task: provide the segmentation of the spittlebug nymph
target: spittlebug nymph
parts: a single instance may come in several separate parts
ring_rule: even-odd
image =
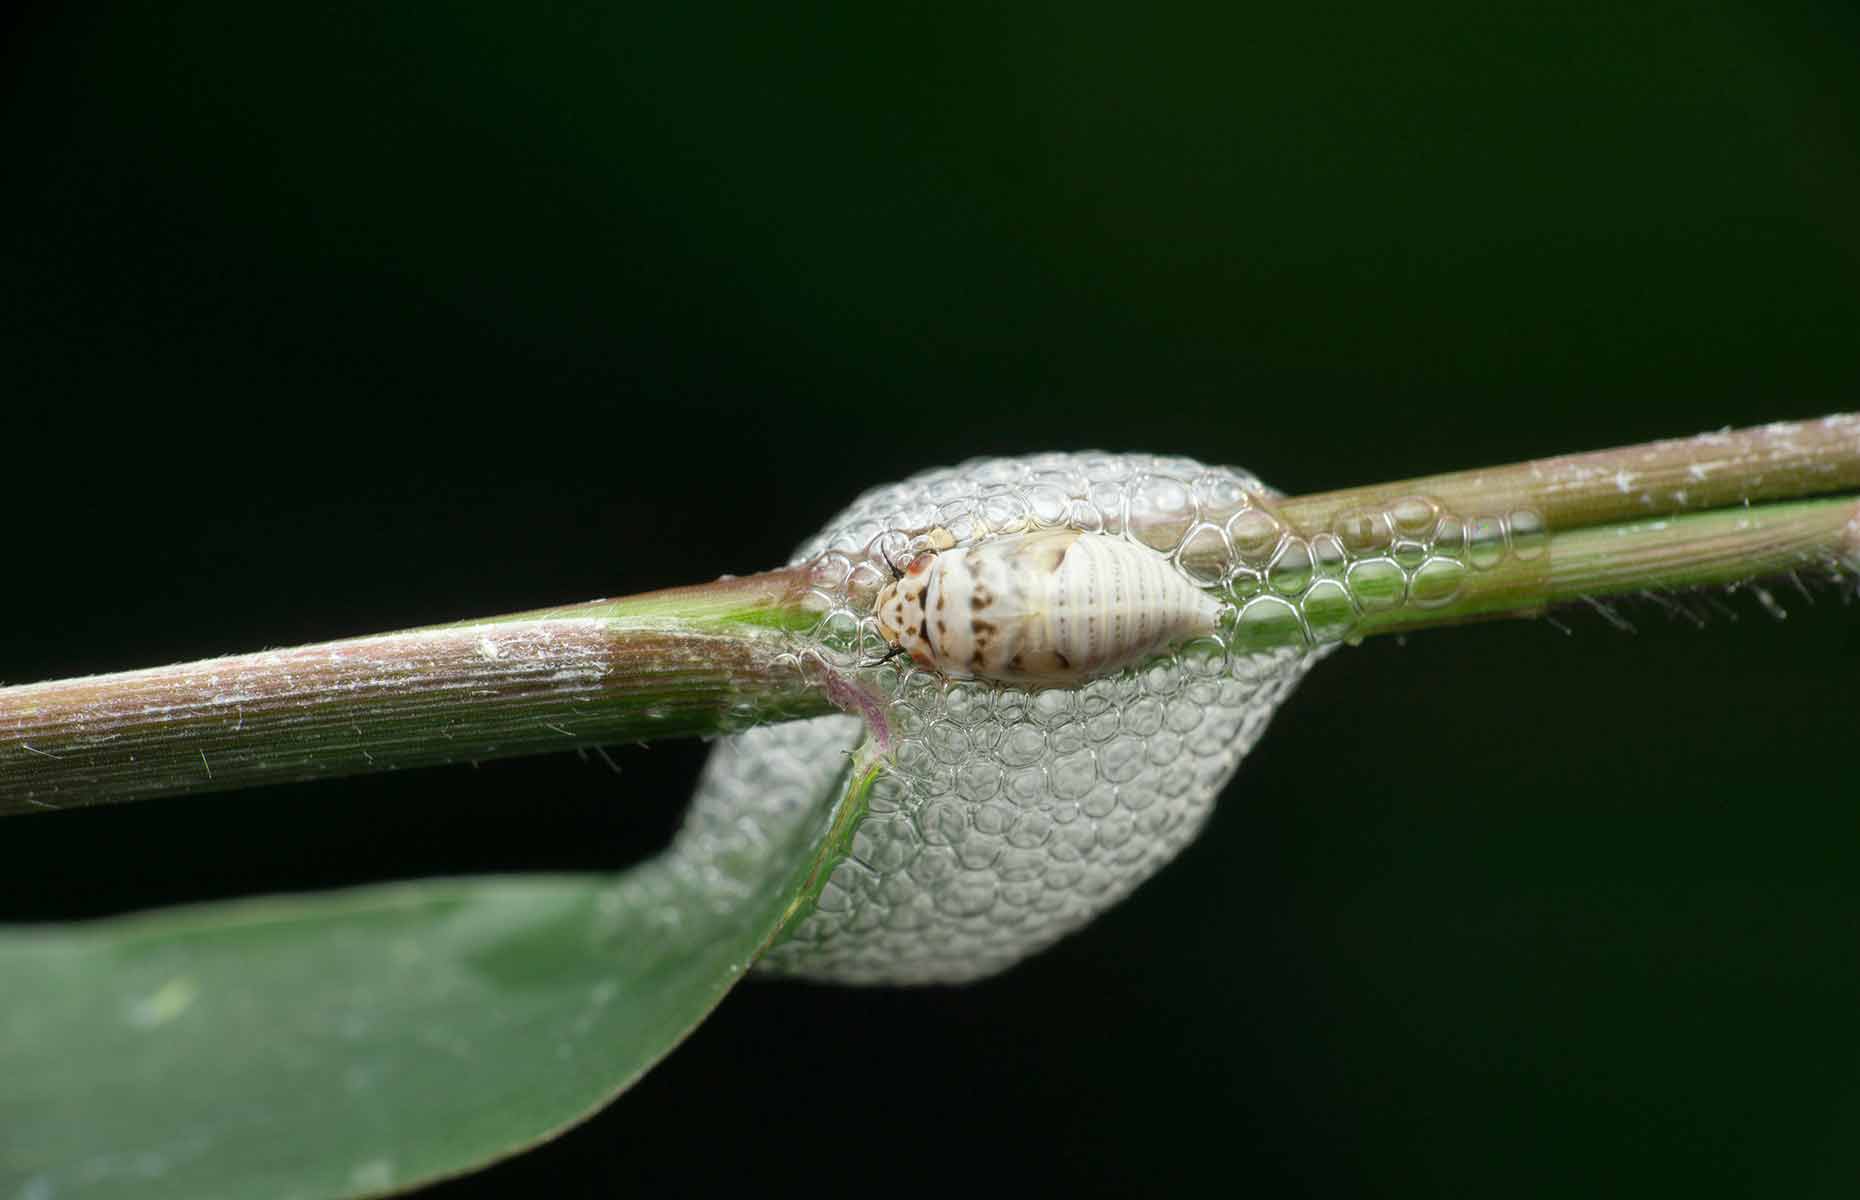
[[[1220,603],[1193,586],[1157,551],[1107,535],[1059,529],[996,537],[973,546],[922,554],[878,596],[875,612],[881,636],[921,668],[954,677],[987,679],[1012,684],[1068,686],[1130,666],[1184,639],[1215,630]]]

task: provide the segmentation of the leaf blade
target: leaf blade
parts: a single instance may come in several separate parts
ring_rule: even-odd
[[[843,770],[805,804],[763,807],[749,841],[720,847],[712,837],[682,837],[667,854],[620,876],[563,875],[444,879],[198,906],[66,927],[0,929],[0,1196],[362,1196],[388,1194],[482,1166],[545,1140],[605,1105],[681,1041],[743,975],[804,889],[831,822]],[[706,831],[738,821],[755,797],[740,795],[737,811],[711,812]]]

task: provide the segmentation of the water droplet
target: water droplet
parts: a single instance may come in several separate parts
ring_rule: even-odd
[[[1023,462],[1014,458],[1001,457],[986,459],[970,463],[966,470],[972,481],[977,484],[995,487],[1019,481],[1023,477],[1026,468]]]
[[[1388,518],[1382,513],[1356,512],[1340,516],[1334,524],[1334,529],[1345,547],[1354,556],[1362,556],[1379,550],[1387,545],[1392,535]]]
[[[1129,513],[1129,528],[1134,537],[1153,548],[1167,552],[1177,546],[1195,518],[1194,505],[1188,488],[1179,481],[1168,477],[1150,477],[1141,481],[1130,494]]]
[[[861,523],[852,536],[863,539],[861,543],[869,549],[860,569],[871,571],[875,577],[888,578],[890,574],[886,564],[902,561],[911,554],[912,540],[903,530]]]
[[[1003,727],[1014,727],[1030,720],[1031,693],[1016,689],[1009,689],[998,692],[995,696],[994,705],[996,721]]]
[[[1112,740],[1099,752],[1099,769],[1107,780],[1118,783],[1127,782],[1137,777],[1143,766],[1143,743],[1133,736],[1125,735]]]
[[[1348,561],[1347,553],[1339,538],[1331,533],[1320,533],[1311,539],[1310,547],[1315,570],[1320,575],[1335,577],[1341,575]]]
[[[1236,619],[1236,630],[1242,646],[1296,645],[1304,640],[1304,628],[1297,609],[1288,601],[1277,597],[1266,596],[1254,599],[1243,608]]]
[[[1031,725],[1019,725],[1010,730],[1001,740],[998,751],[1001,761],[1010,766],[1024,767],[1038,764],[1046,753],[1046,738],[1043,731]]]
[[[1027,495],[1028,506],[1035,519],[1043,524],[1056,525],[1063,521],[1070,501],[1068,494],[1061,488],[1050,485],[1041,485],[1030,489]]]
[[[828,553],[817,559],[810,569],[810,581],[814,587],[828,593],[845,587],[851,576],[852,564],[849,557],[841,553]],[[831,602],[831,597],[823,594],[823,598]]]
[[[1134,818],[1128,813],[1115,813],[1099,823],[1097,831],[1098,844],[1108,850],[1121,846],[1129,841],[1134,831]]]
[[[1002,495],[989,498],[983,503],[982,518],[989,528],[997,533],[1026,528],[1029,509],[1025,500],[1016,495]]]
[[[955,856],[947,846],[927,846],[914,860],[907,872],[910,878],[926,888],[934,889],[955,875],[959,869]]]
[[[1098,679],[1078,690],[1077,711],[1081,719],[1092,720],[1111,712],[1115,709],[1116,703],[1107,685],[1112,683],[1117,677],[1110,679]]]
[[[986,804],[975,809],[973,816],[973,823],[977,832],[990,837],[997,837],[1005,834],[1015,818],[1015,814],[1008,809],[998,804]]]
[[[1062,757],[1054,761],[1049,770],[1049,783],[1055,795],[1067,800],[1078,800],[1088,794],[1096,780],[1095,762],[1089,751],[1082,751]]]
[[[895,771],[885,770],[874,782],[868,793],[869,811],[876,814],[896,813],[903,807],[908,787]]]
[[[1075,693],[1069,689],[1051,688],[1035,694],[1032,701],[1033,720],[1050,729],[1061,726],[1073,720],[1074,715]]]
[[[980,684],[969,682],[958,682],[951,685],[945,693],[944,702],[945,711],[949,718],[961,724],[972,725],[986,720],[989,714],[992,690]]]
[[[1178,666],[1172,661],[1165,660],[1154,663],[1143,672],[1143,681],[1145,689],[1152,694],[1165,695],[1172,694],[1182,686],[1182,674]]]
[[[1197,728],[1202,722],[1206,713],[1204,705],[1189,697],[1180,697],[1171,701],[1166,707],[1166,722],[1170,730],[1177,734],[1185,734]],[[1171,756],[1171,760],[1179,759],[1179,751]]]
[[[1012,773],[1007,780],[1007,795],[1010,802],[1022,809],[1035,809],[1044,801],[1045,787],[1045,772],[1037,765]]]
[[[939,721],[929,726],[928,739],[932,753],[942,762],[953,764],[965,761],[971,753],[970,739],[966,731],[952,722]]]
[[[1263,580],[1260,574],[1252,570],[1241,568],[1236,570],[1233,576],[1226,585],[1226,590],[1231,599],[1238,603],[1242,603],[1259,593],[1263,588]]]
[[[1390,506],[1389,513],[1397,530],[1412,537],[1423,538],[1433,530],[1437,514],[1437,508],[1431,500],[1420,496],[1411,496],[1399,499]]]
[[[1117,789],[1100,782],[1082,802],[1081,806],[1084,813],[1095,821],[1103,819],[1117,808]],[[1089,837],[1091,827],[1087,827],[1086,832]]]
[[[1021,814],[1007,833],[1006,838],[1010,845],[1024,849],[1031,849],[1044,845],[1052,833],[1055,824],[1043,811],[1029,811]]]
[[[1356,622],[1357,614],[1348,591],[1342,582],[1335,580],[1321,580],[1314,584],[1302,601],[1302,608],[1314,642],[1320,644],[1334,643],[1346,638]]]
[[[1179,658],[1184,667],[1191,675],[1202,678],[1219,677],[1225,674],[1227,662],[1227,647],[1220,639],[1213,637],[1202,637],[1189,642],[1180,649]]]
[[[1091,485],[1085,503],[1092,511],[1094,521],[1107,532],[1122,533],[1124,526],[1125,491],[1121,484],[1101,482]]]
[[[860,623],[851,612],[841,609],[826,618],[817,629],[818,647],[838,658],[851,654],[859,643],[861,632]]]
[[[1405,569],[1412,570],[1420,566],[1427,556],[1426,549],[1423,543],[1405,538],[1397,538],[1393,544],[1391,553],[1396,562]]]
[[[1070,722],[1062,726],[1049,730],[1047,735],[1048,755],[1063,755],[1076,752],[1084,748],[1087,744],[1084,724],[1075,722]]]
[[[1535,510],[1521,509],[1512,512],[1508,518],[1512,548],[1517,557],[1524,560],[1533,560],[1539,557],[1547,547],[1548,531],[1543,516]]]
[[[922,736],[928,719],[914,707],[907,705],[895,705],[891,714],[892,735],[901,739],[914,739]]]
[[[1308,544],[1299,539],[1288,537],[1283,541],[1268,570],[1268,578],[1274,590],[1289,596],[1301,594],[1310,584],[1313,572],[1312,558]]]
[[[1228,523],[1229,539],[1237,553],[1249,562],[1258,565],[1269,560],[1281,537],[1282,529],[1278,521],[1269,514],[1259,509],[1248,509],[1234,515]]]
[[[1458,558],[1464,553],[1465,536],[1464,524],[1458,517],[1451,514],[1445,514],[1440,519],[1436,527],[1432,545],[1435,554],[1447,557]]]
[[[841,913],[851,910],[854,902],[850,892],[839,882],[837,870],[834,878],[830,878],[818,896],[816,904],[820,911],[828,913]]]
[[[995,902],[996,884],[992,876],[980,873],[959,875],[934,893],[934,901],[938,909],[955,916],[976,916],[991,908]]]
[[[1199,585],[1210,586],[1218,583],[1226,570],[1230,555],[1220,530],[1216,526],[1204,524],[1194,529],[1183,544],[1179,557],[1181,568]]]
[[[1240,481],[1226,474],[1202,476],[1196,483],[1196,494],[1208,516],[1225,515],[1248,505],[1247,494]]]
[[[964,799],[972,803],[979,803],[990,799],[1001,791],[1003,775],[1001,768],[985,758],[978,758],[957,769],[957,790]]]
[[[962,841],[968,831],[968,816],[966,808],[953,801],[938,801],[927,806],[916,818],[923,840],[927,845],[938,846],[950,845]]]
[[[1103,515],[1089,499],[1074,499],[1067,515],[1061,523],[1066,526],[1088,532],[1098,532],[1103,530],[1105,523]]]
[[[885,927],[896,934],[904,936],[911,936],[930,922],[930,918],[913,899],[906,899],[891,907],[883,910],[883,918]]]
[[[1161,728],[1163,715],[1161,703],[1153,697],[1146,696],[1132,702],[1122,713],[1122,728],[1139,737],[1147,737]]]
[[[1456,560],[1447,558],[1434,558],[1425,563],[1414,575],[1410,586],[1410,599],[1417,607],[1430,608],[1443,606],[1451,602],[1460,592],[1466,573],[1466,567]]]
[[[1469,529],[1467,559],[1475,568],[1488,569],[1497,565],[1505,555],[1505,526],[1501,518],[1493,516],[1484,516],[1473,519]]]
[[[1348,570],[1347,579],[1350,590],[1363,612],[1381,611],[1398,607],[1404,598],[1406,586],[1406,575],[1396,563],[1387,558],[1372,558],[1354,563]]]
[[[989,870],[1005,850],[1004,842],[997,838],[979,836],[972,831],[970,836],[955,848],[958,861],[965,870],[981,872]]]

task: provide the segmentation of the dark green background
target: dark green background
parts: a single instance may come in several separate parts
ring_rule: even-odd
[[[1860,26],[1846,3],[1448,3],[1297,6],[627,5],[72,5],[23,17],[0,53],[0,464],[8,506],[0,677],[18,682],[371,632],[697,580],[772,565],[860,488],[979,453],[1065,448],[1153,449],[1243,465],[1294,492],[1860,407]],[[849,1190],[1208,1185],[1251,1195],[1663,1194],[1851,1197],[1860,1186],[1860,816],[1856,810],[1856,612],[1826,590],[1775,625],[1746,597],[1701,634],[1632,604],[1633,637],[1595,618],[1467,629],[1341,651],[1296,694],[1185,858],[1090,930],[990,984],[909,992],[750,984],[635,1092],[560,1142],[434,1195],[617,1195],[636,1185],[757,1187],[783,1175]],[[616,866],[651,852],[675,825],[701,746],[617,752],[623,775],[572,755],[19,820],[0,829],[0,919],[77,916],[169,901],[442,872]]]

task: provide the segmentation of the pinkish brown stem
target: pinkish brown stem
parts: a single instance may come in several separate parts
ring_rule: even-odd
[[[1465,471],[1284,499],[1273,506],[1294,528],[1310,532],[1328,529],[1344,513],[1385,508],[1400,496],[1430,496],[1446,510],[1468,516],[1534,509],[1553,532],[1750,503],[1793,499],[1860,490],[1860,414],[1846,413],[1803,422],[1781,422],[1750,429],[1713,433],[1471,471]]]
[[[790,571],[478,623],[418,630],[143,670],[0,689],[0,814],[517,755],[666,736],[716,733],[757,721],[831,712],[830,704],[778,663],[791,644],[778,627],[794,599],[797,579]]]

